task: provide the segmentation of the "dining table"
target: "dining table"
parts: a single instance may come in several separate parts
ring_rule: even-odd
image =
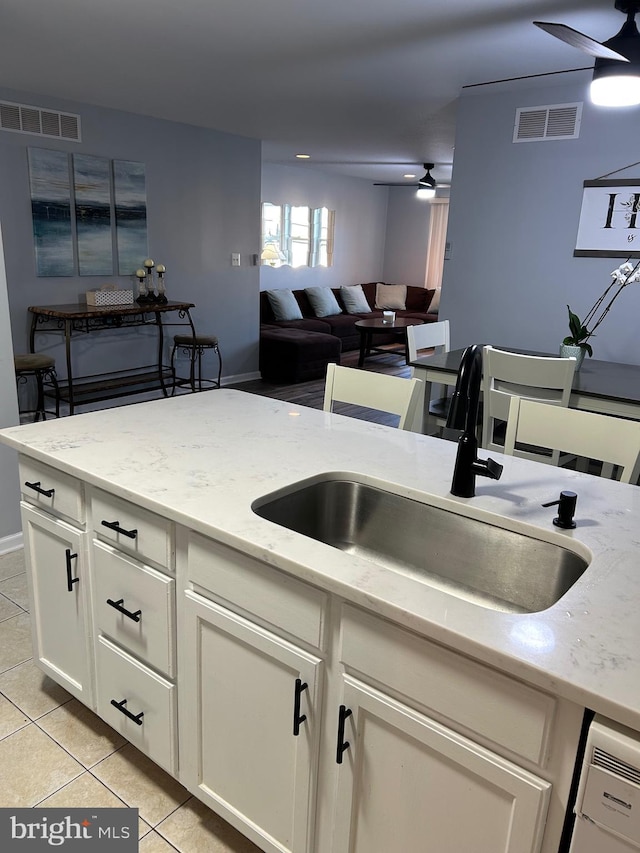
[[[573,408],[636,420],[640,420],[640,365],[586,358],[579,370],[575,371],[569,405]],[[429,412],[429,404],[432,394],[432,385],[436,383],[447,386],[455,386],[459,367],[465,347],[430,356],[421,356],[410,362],[414,375],[425,383],[422,428],[422,433],[431,434],[437,430],[436,420]],[[491,345],[497,348],[520,354],[558,358],[558,354]]]

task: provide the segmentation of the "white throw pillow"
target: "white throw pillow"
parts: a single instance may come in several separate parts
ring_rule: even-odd
[[[276,320],[283,321],[303,319],[302,312],[292,291],[284,289],[266,291],[267,295]]]
[[[343,313],[332,290],[328,287],[313,287],[305,288],[305,292],[313,309],[316,317],[334,316]]]
[[[394,310],[405,310],[406,306],[406,295],[407,289],[405,285],[389,285],[379,282],[376,284],[376,299],[375,306],[377,309]]]
[[[440,288],[437,288],[427,309],[429,313],[438,313],[439,309],[441,291]]]
[[[345,306],[347,313],[354,314],[371,313],[371,309],[363,290],[361,284],[351,286],[341,286],[340,291],[341,297]]]

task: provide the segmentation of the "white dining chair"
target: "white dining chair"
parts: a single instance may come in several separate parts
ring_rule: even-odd
[[[611,476],[613,465],[620,468],[619,480],[626,483],[637,482],[640,471],[640,422],[574,409],[565,408],[512,396],[510,402],[504,449],[505,454],[513,455],[517,443],[521,443],[547,449],[560,451],[604,463],[602,475]],[[541,461],[551,463],[551,457],[541,457]]]
[[[496,441],[495,431],[497,423],[507,423],[512,395],[536,400],[557,406],[568,407],[577,359],[524,355],[485,346],[483,350],[483,369],[482,392],[483,403],[482,448],[500,452],[505,447]],[[539,461],[542,454],[517,448],[514,455]],[[560,463],[560,452],[553,449],[550,461],[556,465]]]
[[[407,327],[407,348],[409,361],[413,361],[418,357],[450,352],[450,326],[448,320],[435,322]],[[436,395],[429,402],[429,414],[439,428],[445,427],[451,397],[444,395]],[[412,376],[415,376],[415,369],[412,367]],[[421,403],[424,407],[424,398]]]
[[[327,367],[323,410],[329,412],[333,411],[334,402],[347,403],[399,416],[400,420],[398,425],[400,429],[410,430],[413,426],[421,399],[421,381],[414,378],[409,379],[397,376],[344,367],[331,363]]]

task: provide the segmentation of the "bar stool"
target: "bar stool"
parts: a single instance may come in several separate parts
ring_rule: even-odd
[[[45,382],[53,388],[55,404],[55,417],[59,417],[59,408],[60,398],[54,358],[41,354],[14,355],[14,363],[17,385],[26,385],[30,378],[35,378],[37,392],[35,409],[21,410],[19,414],[34,414],[33,421],[37,421],[41,418],[46,421],[46,415],[54,413],[46,410],[44,402]]]
[[[197,379],[198,391],[204,390],[203,385],[212,388],[221,388],[222,359],[217,336],[189,335],[175,335],[171,356],[171,367],[173,382],[173,394],[177,386],[189,385],[195,392],[195,366],[197,362]],[[218,370],[217,379],[202,379],[202,360],[204,352],[210,350],[216,354],[218,361]],[[190,375],[188,379],[177,377],[175,367],[175,358],[178,349],[190,358]]]

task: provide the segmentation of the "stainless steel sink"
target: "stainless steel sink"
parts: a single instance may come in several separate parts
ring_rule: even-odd
[[[402,496],[386,490],[352,480],[328,476],[258,499],[251,507],[256,514],[279,525],[392,570],[413,577],[456,596],[496,610],[517,613],[538,612],[551,606],[578,580],[588,566],[588,560],[563,545]]]

